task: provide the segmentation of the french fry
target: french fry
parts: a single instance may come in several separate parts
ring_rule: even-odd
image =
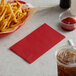
[[[17,9],[17,7],[12,7],[13,11],[16,11]]]
[[[0,21],[3,19],[6,13],[7,9],[6,8],[2,16],[0,17]]]
[[[19,12],[18,11],[21,13],[22,13],[21,6],[21,5],[17,0],[17,4],[18,8],[16,12],[15,13],[15,14]]]
[[[0,27],[2,28],[0,28],[3,33],[7,25],[9,20],[10,20],[11,16],[10,14],[8,18],[4,20],[2,24],[4,25]]]
[[[21,20],[24,21],[21,19],[25,17],[26,19],[27,13],[23,13],[18,19],[19,20]]]
[[[3,6],[2,7],[0,13],[1,16],[2,14],[5,9],[5,5]]]
[[[4,20],[2,20],[2,24],[0,28],[1,33],[6,26],[6,19]]]
[[[17,3],[12,3],[11,6],[17,6]]]
[[[15,24],[10,26],[12,28],[16,27],[17,26],[22,22],[20,20],[19,22]]]
[[[5,0],[1,0],[1,4],[4,5],[5,5]]]
[[[15,22],[17,22],[16,17],[14,13],[10,4],[8,4],[9,8],[10,11],[12,15]]]
[[[14,3],[6,3],[5,0],[1,0],[0,7],[0,32],[3,32],[11,30],[18,26],[20,25],[18,24],[20,24],[25,20],[28,15],[29,9],[25,8],[27,9],[23,9],[21,5],[22,4],[17,1]]]
[[[11,18],[11,13],[7,19],[7,27],[5,28],[9,28],[9,24],[11,24],[9,22]]]

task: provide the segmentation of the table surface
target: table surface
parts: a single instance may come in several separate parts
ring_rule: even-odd
[[[36,6],[55,6],[51,8],[43,8],[38,10],[31,19],[27,21],[25,25],[24,25],[18,30],[14,33],[5,37],[1,38],[0,39],[0,76],[57,76],[57,69],[55,55],[55,51],[64,44],[66,44],[68,39],[73,39],[76,44],[76,30],[69,32],[64,31],[60,28],[59,23],[58,17],[59,19],[59,14],[65,10],[63,10],[58,7],[59,4],[59,0],[26,0],[26,2],[29,2]],[[21,58],[9,50],[10,45],[11,46],[29,34],[34,30],[39,27],[39,26],[43,24],[44,23],[46,23],[59,32],[66,36],[67,37],[55,46],[42,56],[33,63],[31,64],[29,64]]]

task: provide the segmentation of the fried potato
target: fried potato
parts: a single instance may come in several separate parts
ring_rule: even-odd
[[[6,0],[1,0],[0,7],[0,32],[4,32],[14,28],[16,27],[24,21],[28,15],[29,9],[23,9],[21,3],[20,3],[17,1],[12,3],[8,3],[4,1]]]
[[[0,21],[3,19],[6,13],[7,9],[6,9],[3,14],[0,18]]]
[[[1,0],[1,5],[5,5],[5,0]]]

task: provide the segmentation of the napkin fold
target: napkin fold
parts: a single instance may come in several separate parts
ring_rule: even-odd
[[[46,52],[51,48],[57,44],[58,43],[66,37],[55,30],[45,23],[46,24],[44,24],[38,28],[30,34],[18,42],[12,46],[10,47],[11,51],[12,51],[25,60],[30,63],[32,63],[33,62]]]

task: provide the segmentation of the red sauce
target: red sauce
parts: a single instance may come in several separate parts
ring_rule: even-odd
[[[71,17],[68,17],[64,19],[63,18],[62,22],[68,24],[72,24],[76,23],[76,20],[75,19]]]
[[[62,23],[62,25],[61,25],[63,29],[64,29],[68,31],[70,31],[76,29],[76,20],[75,19],[71,17],[68,17],[66,18],[61,21]]]

